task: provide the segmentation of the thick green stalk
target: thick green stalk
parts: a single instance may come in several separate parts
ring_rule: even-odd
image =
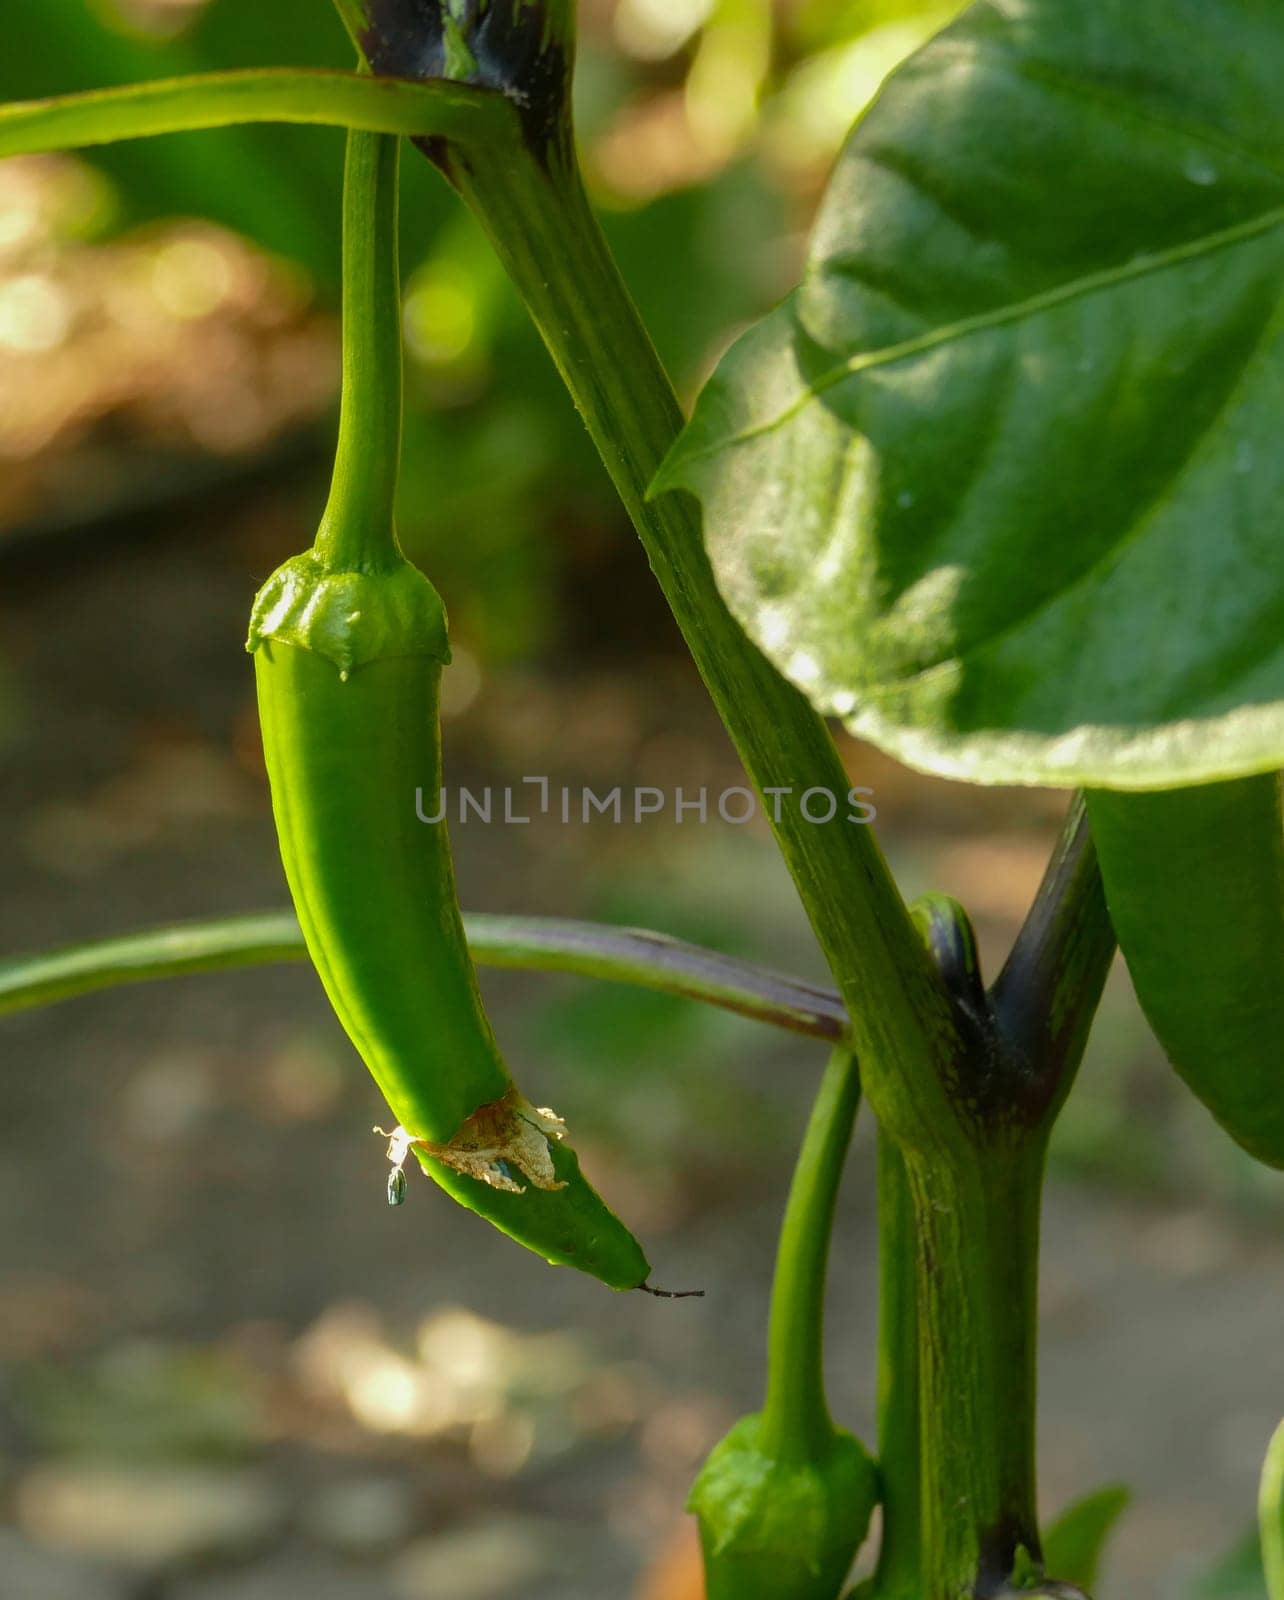
[[[1035,1562],[1039,1557],[1035,1487],[1036,1328],[1038,1236],[1044,1141],[1022,1136],[1009,1148],[998,1144],[975,1151],[972,1160],[935,1161],[910,1152],[906,1164],[917,1224],[922,1550],[921,1593],[925,1600],[943,1600],[1000,1589],[1013,1573],[1022,1549]]]
[[[879,1279],[878,1389],[878,1455],[882,1494],[882,1530],[877,1577],[877,1593],[887,1599],[918,1595],[920,1574],[920,1450],[916,1223],[904,1162],[893,1140],[880,1128],[878,1138],[878,1178],[877,1201]]]
[[[856,1058],[842,1047],[832,1053],[812,1110],[794,1172],[779,1241],[772,1294],[768,1342],[768,1381],[758,1442],[764,1454],[782,1462],[805,1463],[822,1457],[832,1438],[833,1425],[825,1399],[823,1333],[826,1269],[840,1179],[860,1099],[860,1079]]]
[[[1038,1232],[1044,1155],[1051,1126],[1076,1073],[1115,945],[1081,801],[1074,800],[1035,902],[998,980],[987,997],[973,968],[951,954],[969,942],[962,927],[950,938],[950,904],[933,900],[930,933],[971,1027],[971,1048],[959,1056],[955,1093],[969,1130],[968,1141],[933,1154],[910,1148],[903,1152],[914,1214],[917,1262],[916,1311],[903,1309],[910,1293],[889,1260],[891,1318],[881,1330],[888,1362],[907,1346],[915,1314],[918,1375],[920,1572],[913,1583],[913,1554],[899,1529],[901,1515],[914,1515],[911,1458],[903,1439],[910,1410],[900,1373],[890,1376],[885,1476],[895,1587],[934,1600],[1001,1589],[1013,1576],[1019,1550],[1038,1562],[1034,1451]],[[880,1196],[880,1227],[898,1234],[903,1203],[893,1181]]]
[[[567,973],[631,985],[711,1004],[792,1032],[834,1043],[847,1037],[847,1018],[835,992],[656,933],[564,919],[465,913],[464,923],[472,956],[482,966]],[[0,1016],[127,984],[306,958],[303,937],[293,912],[271,912],[159,928],[16,957],[0,962]]]
[[[316,69],[258,69],[187,76],[58,97],[0,105],[0,157],[83,147],[129,139],[255,122],[282,122],[339,126],[406,135],[480,141],[515,137],[517,120],[512,108],[498,96],[449,82],[418,83]]]
[[[953,1137],[954,1120],[942,1079],[955,1042],[951,1011],[870,829],[843,821],[849,782],[825,723],[746,638],[720,597],[703,547],[697,502],[682,493],[647,500],[648,485],[683,423],[676,397],[607,247],[574,166],[556,158],[545,164],[528,147],[470,146],[449,151],[447,173],[483,223],[559,368],[646,549],[647,556],[749,777],[763,797],[779,845],[853,1021],[853,1034],[873,1109],[900,1138],[929,1148]],[[837,821],[817,824],[802,817],[799,793],[814,786],[839,799]]]
[[[369,570],[395,565],[400,558],[394,531],[394,504],[400,464],[402,427],[402,345],[397,235],[399,139],[355,130],[348,135],[344,189],[341,413],[331,490],[315,541],[315,552],[329,570]]]

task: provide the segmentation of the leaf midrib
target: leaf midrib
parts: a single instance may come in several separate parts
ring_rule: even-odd
[[[1284,224],[1284,204],[1246,221],[1153,254],[1138,256],[1124,263],[1075,279],[1022,301],[962,319],[877,350],[857,353],[812,381],[795,401],[773,416],[685,456],[682,465],[735,448],[784,425],[830,389],[862,373],[910,359],[971,336],[1007,326],[1041,314],[1063,304],[1176,268],[1261,236]]]

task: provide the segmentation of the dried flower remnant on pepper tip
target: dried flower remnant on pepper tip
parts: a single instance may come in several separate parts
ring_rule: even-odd
[[[526,1187],[513,1177],[510,1168],[517,1168],[536,1188],[553,1191],[567,1186],[556,1178],[550,1150],[550,1141],[564,1139],[567,1125],[552,1109],[533,1107],[514,1087],[500,1100],[478,1108],[447,1143],[440,1143],[420,1138],[399,1125],[389,1133],[377,1127],[373,1131],[388,1139],[387,1156],[395,1172],[401,1172],[411,1150],[423,1154],[463,1174],[502,1190],[523,1194]]]

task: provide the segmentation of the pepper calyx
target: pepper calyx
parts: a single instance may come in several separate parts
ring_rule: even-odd
[[[760,1445],[761,1413],[742,1418],[710,1454],[691,1491],[687,1507],[698,1516],[713,1595],[719,1576],[726,1576],[742,1594],[755,1593],[754,1580],[760,1576],[783,1595],[811,1596],[823,1587],[817,1580],[834,1573],[832,1593],[836,1591],[866,1533],[879,1495],[877,1468],[858,1439],[844,1430],[835,1429],[827,1449],[808,1461],[781,1460],[764,1452]],[[792,1585],[780,1575],[796,1573]]]
[[[450,660],[445,608],[435,588],[419,569],[405,559],[376,570],[333,570],[311,549],[284,562],[263,585],[253,605],[246,649],[252,652],[268,639],[307,649],[332,662],[343,678],[367,664],[386,658],[424,656],[446,665]]]

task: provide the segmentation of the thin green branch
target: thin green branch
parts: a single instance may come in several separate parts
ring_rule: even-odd
[[[803,1464],[822,1459],[832,1440],[833,1426],[825,1395],[823,1338],[826,1273],[840,1180],[860,1100],[860,1079],[856,1059],[841,1046],[832,1053],[812,1110],[794,1172],[779,1241],[772,1292],[768,1346],[768,1380],[758,1445],[773,1460]]]
[[[651,931],[613,928],[584,921],[467,913],[464,920],[472,955],[480,965],[568,973],[637,986],[707,1003],[793,1032],[835,1043],[845,1040],[849,1026],[840,999],[833,991]],[[210,971],[306,959],[303,937],[291,912],[273,912],[165,927],[0,961],[0,1016],[120,985]]]
[[[315,554],[330,569],[368,570],[396,565],[401,559],[393,526],[402,444],[403,383],[398,221],[399,138],[354,129],[348,135],[345,168],[343,238],[342,378],[339,429],[330,494],[316,539]]]
[[[397,79],[314,69],[252,69],[174,78],[66,96],[0,105],[0,157],[88,146],[150,136],[254,122],[281,122],[328,125],[421,137],[442,137],[466,142],[516,138],[517,120],[512,108],[497,94],[450,82],[414,83]]]

